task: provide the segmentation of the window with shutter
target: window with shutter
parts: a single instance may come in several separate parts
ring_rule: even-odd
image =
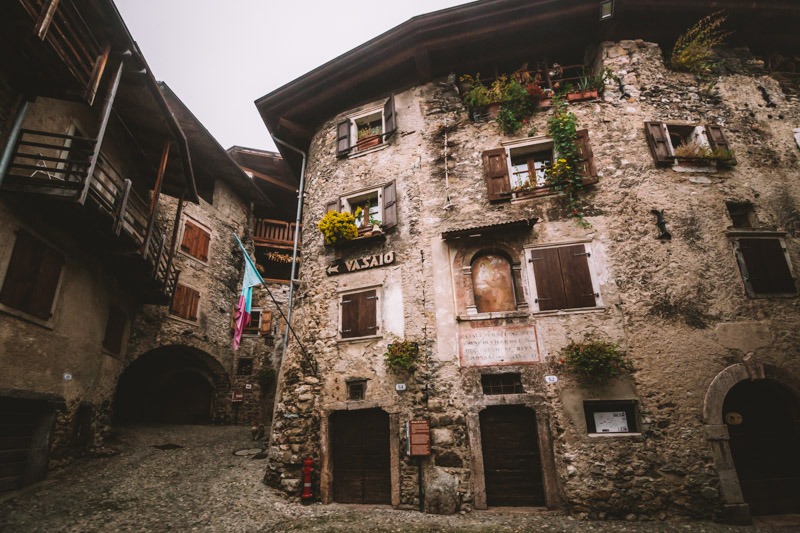
[[[534,303],[538,311],[543,311],[597,307],[601,305],[596,283],[593,278],[589,259],[591,255],[588,244],[562,246],[530,249],[528,260],[532,270],[534,283]]]
[[[204,262],[208,261],[208,255],[211,235],[208,231],[202,228],[196,223],[186,219],[184,226],[183,237],[180,248],[184,252]]]
[[[752,297],[762,297],[780,295],[797,295],[796,283],[791,271],[783,239],[765,237],[761,238],[755,237],[752,238],[739,238],[737,243],[736,250],[740,268],[748,295]]]
[[[43,242],[24,231],[20,230],[17,235],[11,257],[0,293],[0,303],[44,320],[50,319],[55,298],[65,260],[61,254]]]
[[[393,95],[386,101],[382,107],[374,108],[360,114],[353,116],[337,124],[337,140],[336,149],[337,157],[341,158],[360,153],[384,144],[390,139],[397,129],[397,114]]]
[[[261,309],[252,308],[250,315],[250,320],[243,330],[243,335],[260,335],[260,329],[262,317],[262,313]]]
[[[736,164],[735,157],[720,125],[708,124],[704,126],[695,124],[681,124],[646,121],[645,126],[645,133],[650,150],[657,165],[669,166],[674,164],[676,170],[681,170],[681,164],[686,165],[704,167],[713,167],[716,163],[728,165]]]
[[[125,327],[127,319],[126,315],[117,307],[112,305],[110,308],[103,342],[103,346],[112,353],[117,354],[121,353]]]
[[[340,305],[341,319],[340,338],[345,339],[356,338],[376,335],[380,332],[377,323],[378,317],[377,312],[378,308],[377,303],[378,297],[375,289],[353,293],[349,293],[341,296]]]
[[[327,209],[332,210],[336,205],[341,205],[341,212],[353,214],[360,236],[370,233],[375,225],[379,226],[382,230],[388,230],[397,226],[398,221],[397,208],[397,193],[396,182],[392,181],[386,185],[373,189],[345,195],[336,201],[327,203]]]
[[[482,156],[484,168],[484,175],[487,187],[488,198],[490,202],[495,202],[510,199],[511,189],[505,149],[500,147],[499,149],[488,150],[483,152]]]
[[[171,314],[187,320],[196,321],[199,304],[200,295],[198,291],[184,285],[177,284],[174,292],[170,310]]]

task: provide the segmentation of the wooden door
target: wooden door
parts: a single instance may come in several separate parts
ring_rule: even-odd
[[[339,411],[331,414],[331,449],[333,464],[333,498],[335,502],[352,503],[391,504],[390,456],[389,443],[389,415],[380,409],[368,409],[353,411]]]
[[[723,405],[723,417],[729,430],[731,451],[745,501],[749,504],[751,513],[757,515],[800,513],[800,404],[790,391],[768,380],[760,380],[738,383],[728,394]]]
[[[23,486],[23,481],[28,465],[28,459],[36,425],[41,415],[41,411],[35,402],[2,398],[0,402],[0,492],[18,489]]]
[[[522,406],[491,406],[480,413],[481,434],[487,502],[488,506],[544,506],[545,502],[538,442],[538,433],[534,411]]]

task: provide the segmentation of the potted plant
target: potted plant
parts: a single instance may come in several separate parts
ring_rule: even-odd
[[[635,371],[633,365],[616,344],[602,340],[590,339],[582,342],[572,341],[565,347],[560,350],[557,359],[554,363],[556,367],[563,369],[565,373],[575,376],[582,386],[589,386],[601,384],[614,377],[623,373]]]
[[[474,79],[468,75],[462,76],[462,87],[470,87],[464,90],[463,95],[463,102],[471,109],[477,111],[483,111],[489,103],[487,92],[488,90],[480,79],[480,74],[478,73]]]
[[[579,96],[576,100],[584,100],[598,97],[598,90],[594,87],[595,83],[594,77],[591,77],[584,74],[578,81],[578,88]]]
[[[552,104],[552,99],[554,92],[552,89],[546,88],[542,88],[542,96],[539,100],[537,106],[538,108],[543,109],[549,108]]]
[[[354,239],[358,237],[358,229],[355,224],[355,218],[349,213],[340,213],[336,211],[328,211],[318,224],[318,228],[325,238],[325,244],[334,244],[338,242]]]
[[[381,227],[381,221],[377,219],[370,217],[369,222],[372,227],[371,234],[372,235],[378,235],[382,233],[383,233]]]
[[[357,150],[364,150],[371,147],[376,146],[381,143],[381,123],[378,121],[358,127],[357,135]]]
[[[419,347],[418,343],[406,340],[401,341],[396,341],[391,343],[387,346],[387,350],[384,354],[385,361],[388,368],[395,371],[413,371],[418,360],[419,354]]]

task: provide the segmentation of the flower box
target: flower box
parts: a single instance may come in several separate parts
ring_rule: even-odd
[[[371,135],[358,139],[356,146],[357,150],[360,151],[376,146],[381,143],[381,135],[377,134],[375,135]]]
[[[592,89],[590,90],[584,90],[567,93],[567,101],[580,101],[592,99],[598,97],[598,89]]]

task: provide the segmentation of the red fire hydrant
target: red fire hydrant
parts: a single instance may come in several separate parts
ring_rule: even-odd
[[[303,486],[302,501],[305,503],[310,503],[313,496],[311,489],[312,481],[313,465],[313,461],[310,456],[303,462],[304,466],[302,470],[303,474]]]

